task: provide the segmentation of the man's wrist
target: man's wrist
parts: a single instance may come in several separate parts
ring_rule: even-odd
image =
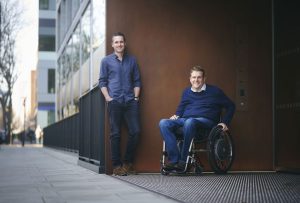
[[[110,96],[105,98],[107,100],[105,101],[109,101],[113,100]]]

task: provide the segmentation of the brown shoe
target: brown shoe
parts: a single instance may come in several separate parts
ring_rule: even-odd
[[[113,169],[113,175],[120,176],[126,176],[127,174],[123,167],[119,166]]]
[[[124,172],[125,170],[127,174],[136,175],[137,174],[135,170],[133,168],[133,164],[131,163],[127,163],[123,164],[123,166]]]

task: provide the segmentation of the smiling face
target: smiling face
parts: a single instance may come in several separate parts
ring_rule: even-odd
[[[114,36],[112,39],[112,46],[114,50],[114,51],[116,54],[120,54],[124,53],[125,48],[126,44],[124,39],[123,36]]]
[[[201,89],[205,82],[206,78],[204,76],[202,71],[192,71],[190,77],[190,82],[192,86],[192,89],[196,90],[196,91]]]

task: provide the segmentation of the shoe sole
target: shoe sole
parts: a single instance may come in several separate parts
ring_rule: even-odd
[[[129,174],[113,174],[113,176],[127,176]]]

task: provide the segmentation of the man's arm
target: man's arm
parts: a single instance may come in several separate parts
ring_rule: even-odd
[[[99,80],[99,86],[102,93],[105,98],[106,101],[108,102],[114,99],[109,95],[107,87],[108,83],[108,75],[107,66],[104,59],[103,61],[102,59],[100,67]]]
[[[135,98],[139,98],[140,92],[140,87],[134,87],[134,96]]]
[[[139,96],[140,89],[141,85],[141,80],[139,68],[137,62],[135,58],[134,59],[133,74],[133,82],[135,97],[138,96]]]
[[[231,100],[231,99],[226,96],[223,91],[221,91],[222,93],[222,104],[226,111],[224,116],[222,120],[218,125],[221,126],[223,131],[227,131],[228,129],[228,125],[231,121],[233,117],[235,110],[235,105]]]
[[[176,119],[182,116],[185,108],[188,102],[187,101],[187,90],[184,90],[181,97],[181,100],[178,106],[174,116],[178,116],[177,117]],[[173,117],[172,115],[171,119]]]
[[[187,89],[185,89],[182,94],[180,103],[179,104],[175,113],[175,114],[170,117],[171,120],[175,120],[179,118],[183,115],[184,110],[188,102],[187,101]]]

